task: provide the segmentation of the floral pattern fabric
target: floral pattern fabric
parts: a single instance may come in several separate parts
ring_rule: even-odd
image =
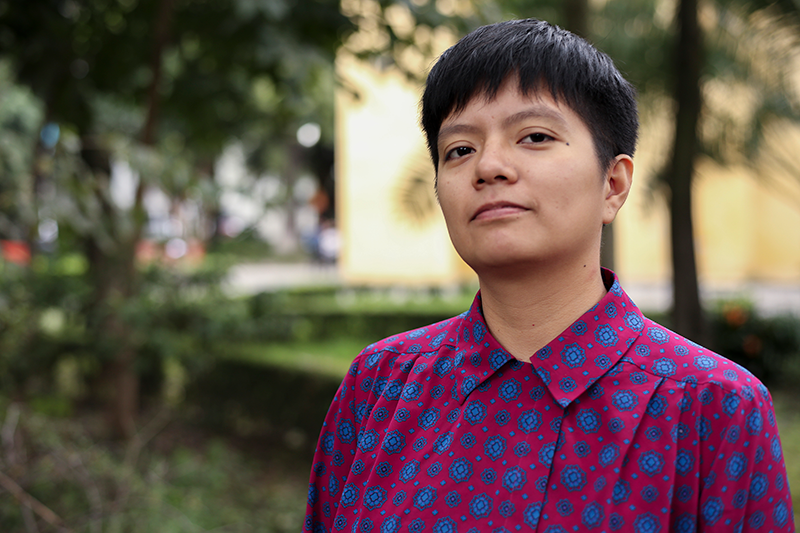
[[[368,347],[356,358],[335,397],[323,427],[312,467],[305,531],[319,532],[430,533],[623,531],[641,533],[715,531],[794,531],[790,493],[771,398],[765,386],[745,369],[645,318],[623,290],[612,273],[605,271],[608,294],[525,364],[513,358],[491,335],[482,316],[479,294],[468,312],[446,321],[386,339]]]

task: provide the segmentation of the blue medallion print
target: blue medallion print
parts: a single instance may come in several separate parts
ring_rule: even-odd
[[[501,398],[508,403],[517,400],[522,390],[520,382],[515,379],[511,378],[504,381],[499,387],[498,392]]]
[[[632,492],[630,485],[626,480],[618,479],[615,483],[612,493],[612,500],[614,504],[618,505],[627,501],[630,496]]]
[[[388,433],[381,447],[388,454],[400,453],[405,446],[405,436],[398,430],[393,430]]]
[[[472,498],[469,505],[469,512],[474,518],[478,519],[488,517],[493,508],[493,499],[485,493],[482,493]]]
[[[523,519],[526,525],[535,530],[539,520],[541,512],[542,504],[538,502],[537,503],[529,504],[526,508],[523,515]]]
[[[613,393],[612,398],[612,405],[620,411],[629,411],[634,409],[638,404],[638,396],[633,391],[621,389]]]
[[[357,485],[353,483],[348,483],[344,488],[342,493],[341,502],[344,507],[348,507],[352,506],[356,503],[359,498],[360,493],[359,489]]]
[[[607,324],[603,324],[596,329],[594,334],[595,340],[603,346],[607,348],[612,347],[617,344],[618,340],[618,336],[616,332]]]
[[[486,406],[479,400],[473,400],[469,402],[464,410],[464,419],[472,425],[480,424],[486,416],[487,412]]]
[[[684,476],[688,475],[692,470],[694,466],[694,457],[690,451],[682,448],[678,452],[675,460],[675,464],[676,470],[679,475]]]
[[[605,517],[603,507],[596,502],[590,502],[584,509],[581,516],[582,523],[589,529],[593,529],[601,525]]]
[[[653,450],[648,450],[641,455],[637,461],[641,472],[642,472],[651,478],[661,472],[665,463],[663,455]]]
[[[582,468],[577,465],[567,465],[562,471],[560,477],[561,483],[566,487],[569,492],[574,492],[582,490],[587,481],[586,475]]]
[[[664,377],[670,377],[674,375],[677,371],[677,365],[672,359],[666,358],[660,358],[653,362],[651,369],[655,374]]]
[[[650,339],[650,340],[656,344],[662,345],[666,343],[670,340],[669,334],[663,329],[659,327],[650,327],[647,331],[647,335]]]
[[[579,336],[585,334],[588,330],[586,323],[582,320],[577,320],[570,328],[570,329],[574,335]]]
[[[514,466],[506,470],[507,471],[503,474],[502,483],[503,487],[510,491],[522,490],[527,481],[526,472],[518,466]]]
[[[379,508],[387,501],[387,491],[379,486],[374,486],[368,488],[365,492],[363,498],[364,506],[371,510]]]
[[[400,471],[399,478],[401,482],[406,483],[411,480],[415,478],[420,471],[421,470],[419,461],[415,460],[411,460],[406,463]]]
[[[457,529],[455,521],[449,517],[438,518],[433,527],[433,533],[457,533]]]
[[[421,511],[431,507],[437,498],[437,490],[433,486],[430,485],[418,490],[413,497],[413,503],[414,507]]]
[[[596,433],[601,428],[601,418],[599,413],[595,409],[589,408],[579,410],[576,418],[578,427],[586,434]]]
[[[561,361],[567,366],[572,369],[581,367],[586,362],[585,352],[583,348],[577,343],[565,345],[560,353]]]
[[[518,418],[517,423],[519,429],[525,434],[529,434],[538,430],[542,422],[542,416],[535,408],[522,413]]]
[[[452,463],[448,471],[450,478],[457,483],[467,482],[473,474],[473,468],[471,462],[465,458],[461,457]]]
[[[502,457],[506,449],[506,439],[499,435],[494,435],[486,440],[484,447],[484,452],[494,461]]]
[[[627,327],[633,331],[640,332],[644,328],[644,324],[641,318],[637,313],[631,311],[624,314],[624,322]]]
[[[425,409],[421,412],[418,418],[418,424],[420,428],[425,429],[429,429],[433,427],[440,417],[440,413],[439,409],[435,407],[430,407],[432,408]]]

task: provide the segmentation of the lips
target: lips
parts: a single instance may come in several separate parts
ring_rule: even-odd
[[[512,202],[500,201],[488,203],[483,205],[476,211],[471,220],[475,220],[497,218],[520,213],[529,209]]]

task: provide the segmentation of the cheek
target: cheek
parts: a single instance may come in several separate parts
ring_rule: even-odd
[[[445,182],[440,181],[437,193],[439,205],[442,212],[446,219],[456,214],[460,203],[459,198],[457,193],[451,185]]]
[[[458,229],[458,224],[455,222],[460,218],[457,213],[453,208],[453,205],[449,202],[449,198],[443,198],[440,194],[439,202],[440,208],[448,230],[451,234]]]

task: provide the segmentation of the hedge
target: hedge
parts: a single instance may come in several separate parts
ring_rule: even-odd
[[[339,386],[340,380],[327,376],[245,361],[220,359],[191,382],[186,389],[186,401],[196,418],[204,424],[225,431],[232,431],[240,435],[259,435],[292,432],[299,437],[297,446],[314,447],[328,408]]]

